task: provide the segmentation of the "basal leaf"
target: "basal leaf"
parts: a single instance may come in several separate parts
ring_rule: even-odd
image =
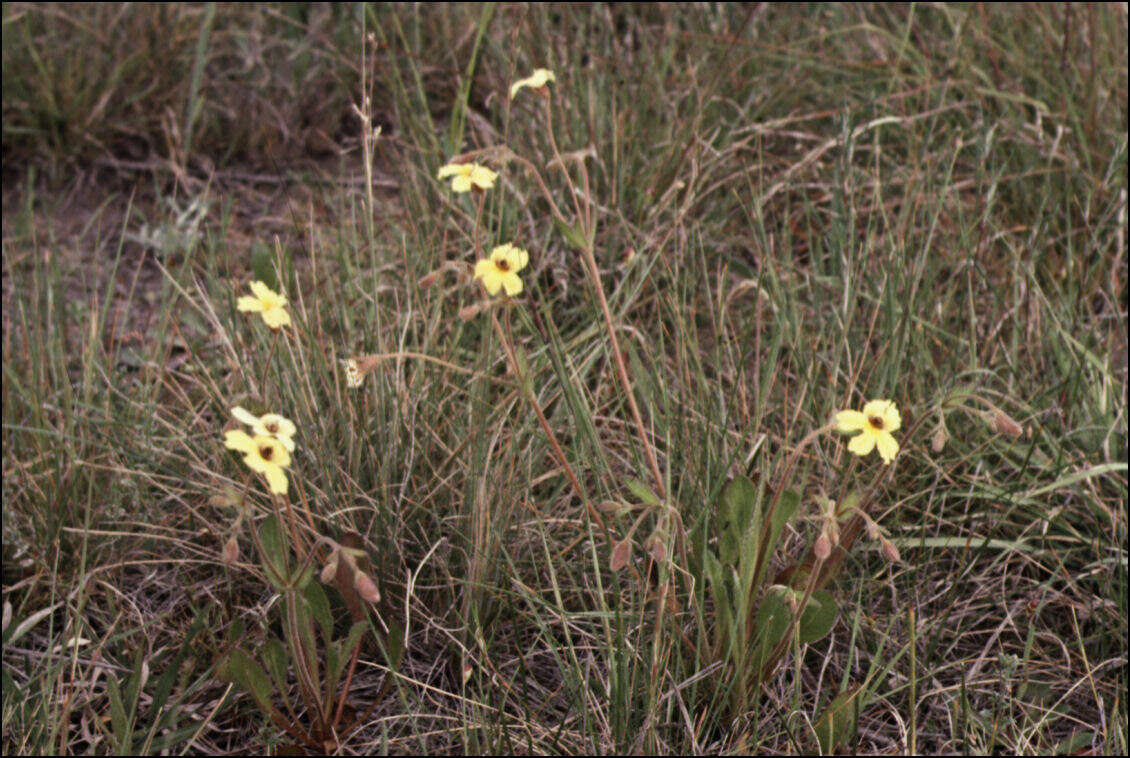
[[[822,638],[829,633],[835,621],[837,609],[832,594],[826,590],[818,590],[813,593],[800,617],[798,633],[801,644],[813,642]]]

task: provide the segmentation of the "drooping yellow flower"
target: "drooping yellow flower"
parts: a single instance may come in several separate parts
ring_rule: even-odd
[[[527,265],[529,256],[527,251],[509,243],[495,247],[492,251],[489,258],[480,260],[475,265],[474,278],[481,280],[488,293],[493,296],[503,287],[508,296],[515,296],[523,291],[523,282],[516,273]]]
[[[353,357],[343,361],[345,369],[345,377],[347,386],[351,388],[358,388],[362,386],[364,381],[365,375],[361,371],[356,360]]]
[[[894,403],[889,400],[872,400],[865,405],[862,411],[845,410],[837,413],[835,419],[838,430],[842,432],[861,432],[850,440],[847,448],[856,455],[866,456],[876,447],[885,464],[889,464],[898,452],[899,445],[891,433],[901,427],[901,417]]]
[[[448,163],[439,169],[437,177],[440,181],[450,177],[454,177],[452,181],[452,190],[457,193],[467,192],[473,188],[479,190],[491,189],[498,176],[497,172],[476,163]]]
[[[225,447],[244,453],[244,461],[249,468],[264,475],[267,481],[270,491],[277,494],[286,494],[289,486],[284,469],[290,465],[291,459],[287,450],[281,441],[273,436],[263,435],[251,436],[240,430],[225,432]]]
[[[530,76],[515,82],[510,89],[510,96],[511,100],[523,87],[530,87],[535,89],[544,88],[548,82],[555,81],[555,76],[552,71],[544,68],[538,68]]]
[[[241,407],[232,408],[232,415],[239,421],[252,427],[254,435],[269,436],[278,439],[289,452],[293,452],[295,448],[293,437],[297,430],[293,422],[278,414],[271,413],[258,417]]]
[[[237,309],[242,312],[259,312],[269,328],[274,329],[291,325],[291,319],[286,308],[287,301],[284,295],[273,291],[260,281],[253,281],[250,286],[253,295],[240,297],[237,302]]]

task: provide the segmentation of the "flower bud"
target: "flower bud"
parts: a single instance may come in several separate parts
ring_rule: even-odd
[[[1023,428],[1015,421],[1000,409],[994,409],[991,415],[990,422],[990,426],[994,432],[1016,439],[1023,435]]]
[[[323,584],[330,584],[334,579],[337,573],[338,567],[338,551],[334,550],[329,559],[324,566],[320,574],[320,579]]]
[[[631,552],[631,543],[630,538],[626,538],[614,546],[609,564],[612,571],[618,571],[622,569],[627,565]]]
[[[940,424],[939,425],[931,437],[931,448],[934,453],[938,453],[942,452],[948,438],[945,427]]]
[[[375,582],[365,573],[359,569],[354,572],[354,587],[362,598],[368,602],[374,604],[380,601],[381,596]]]
[[[900,562],[900,555],[897,547],[886,538],[882,536],[881,541],[882,550],[887,559],[895,563]]]
[[[813,553],[817,560],[821,562],[827,560],[831,553],[831,542],[825,533],[821,533],[813,545]]]
[[[468,321],[490,306],[492,302],[488,300],[484,300],[464,307],[458,313],[459,318],[463,321]]]
[[[240,555],[240,551],[238,541],[234,534],[225,544],[222,551],[222,560],[226,565],[231,566],[238,562]]]
[[[661,564],[665,562],[667,557],[667,549],[665,543],[658,533],[649,538],[648,549],[651,556],[656,563]]]
[[[429,272],[418,280],[417,285],[422,289],[430,288],[438,279],[444,270],[442,267]]]

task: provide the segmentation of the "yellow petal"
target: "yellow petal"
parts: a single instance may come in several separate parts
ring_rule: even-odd
[[[273,299],[278,297],[278,294],[269,288],[264,282],[258,280],[251,283],[250,287],[253,294],[259,299],[265,301],[269,299]]]
[[[555,77],[553,73],[547,69],[539,68],[530,76],[519,80],[514,83],[510,90],[510,97],[513,98],[523,87],[534,87],[532,88],[544,87],[550,81],[555,81]]]
[[[241,312],[259,312],[263,310],[263,305],[259,299],[251,296],[241,296],[237,301],[237,310]]]
[[[292,323],[289,313],[283,308],[275,308],[264,310],[262,314],[263,319],[267,326],[273,329],[288,326]]]
[[[515,296],[521,293],[523,289],[523,283],[519,276],[511,271],[500,276],[501,282],[508,296]]]
[[[233,408],[232,409],[232,416],[242,423],[253,426],[259,423],[260,419],[256,416],[245,409],[238,406]]]
[[[288,482],[284,471],[280,466],[268,464],[267,468],[262,471],[266,478],[271,492],[277,494],[286,494],[288,490]]]
[[[845,410],[837,413],[835,418],[838,431],[843,432],[850,432],[864,429],[867,425],[866,416],[862,413],[852,410]]]
[[[496,295],[503,284],[503,274],[492,263],[489,268],[485,269],[483,273],[479,278],[482,282],[489,295]]]
[[[457,175],[452,182],[452,190],[457,193],[461,193],[469,191],[472,185],[471,178],[467,175]]]
[[[448,163],[440,168],[437,175],[438,180],[442,180],[452,176],[469,173],[465,164]]]
[[[899,447],[897,442],[892,435],[887,432],[878,432],[876,441],[879,455],[887,465],[893,460],[898,451]]]
[[[225,447],[231,449],[247,453],[255,449],[255,442],[247,433],[240,430],[233,430],[225,433]]]
[[[877,436],[865,429],[864,431],[850,440],[847,448],[853,453],[860,456],[865,456],[869,454],[875,446]]]
[[[490,189],[493,185],[498,175],[492,170],[482,166],[475,165],[469,176],[469,181],[482,189]]]

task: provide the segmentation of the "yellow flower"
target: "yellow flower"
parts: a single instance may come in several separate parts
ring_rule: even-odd
[[[292,459],[281,441],[275,437],[264,435],[251,436],[240,430],[225,432],[225,447],[245,453],[244,463],[255,472],[265,474],[271,493],[286,494],[289,486],[284,469],[289,466]]]
[[[253,433],[258,436],[270,436],[279,440],[288,452],[293,452],[295,448],[293,437],[297,430],[293,422],[278,414],[271,413],[258,417],[239,406],[232,408],[232,415],[239,421],[252,427]]]
[[[286,299],[284,295],[274,292],[261,281],[255,281],[250,284],[252,296],[244,296],[239,298],[237,302],[237,309],[242,312],[259,312],[269,328],[274,329],[291,324],[291,319],[286,309]]]
[[[862,412],[850,410],[841,411],[836,414],[835,419],[839,432],[862,432],[850,440],[847,448],[858,456],[867,456],[876,446],[884,464],[889,464],[898,452],[899,445],[891,433],[901,427],[901,417],[894,403],[888,400],[872,400],[865,405]]]
[[[489,295],[496,295],[500,288],[504,288],[507,295],[514,296],[522,292],[523,283],[516,273],[528,264],[528,251],[508,243],[495,247],[492,251],[489,259],[478,260],[475,267],[474,278],[481,280]]]
[[[452,190],[457,193],[467,192],[473,188],[480,190],[490,189],[499,175],[496,172],[486,167],[476,163],[448,163],[439,169],[437,177],[440,181],[450,177],[455,177],[452,181]]]
[[[510,90],[510,96],[511,100],[523,87],[530,87],[535,89],[544,88],[548,82],[555,81],[555,75],[547,69],[543,68],[537,68],[530,77],[519,80],[513,84]]]
[[[347,386],[351,388],[358,388],[362,386],[366,375],[361,372],[356,360],[351,358],[344,361],[345,371],[345,377]]]

